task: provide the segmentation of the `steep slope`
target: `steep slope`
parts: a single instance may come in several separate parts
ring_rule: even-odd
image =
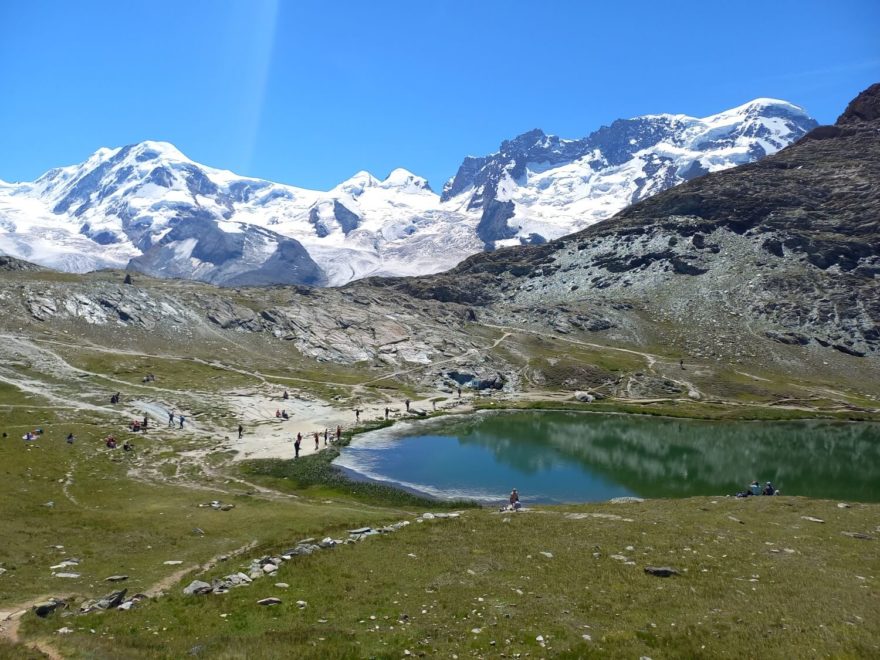
[[[525,242],[541,242],[575,231],[607,218],[628,205],[703,174],[758,160],[795,141],[817,125],[802,109],[785,101],[758,99],[744,105],[703,119],[680,115],[649,115],[615,122],[580,140],[565,140],[536,129],[502,144],[499,152],[482,158],[468,157],[442,191],[444,201],[463,197],[468,208],[482,213],[477,232],[488,248]]]
[[[72,272],[127,266],[156,276],[199,279],[223,285],[270,283],[340,284],[371,275],[414,275],[444,271],[486,247],[544,241],[591,224],[640,199],[703,172],[725,168],[762,157],[793,140],[814,124],[798,107],[779,101],[759,100],[703,120],[679,115],[657,115],[618,121],[581,140],[565,140],[536,131],[504,143],[499,153],[482,159],[468,158],[439,197],[423,178],[398,168],[382,181],[363,171],[325,193],[241,176],[195,163],[170,144],[150,141],[115,149],[101,149],[80,165],[51,170],[31,184],[0,183],[0,252]]]
[[[501,318],[528,318],[566,332],[583,325],[575,312],[586,309],[607,317],[610,335],[639,343],[661,343],[691,355],[738,360],[773,359],[765,344],[800,346],[819,357],[839,352],[855,356],[880,355],[880,187],[880,85],[874,85],[853,101],[834,126],[819,127],[776,155],[729,171],[713,173],[654,196],[595,226],[545,245],[504,250],[472,257],[452,271],[434,277],[379,283],[422,297],[486,305]]]

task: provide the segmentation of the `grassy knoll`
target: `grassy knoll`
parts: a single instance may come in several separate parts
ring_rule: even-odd
[[[278,575],[221,596],[185,597],[178,588],[166,598],[127,612],[25,621],[27,634],[48,636],[63,624],[75,629],[73,634],[54,637],[55,645],[71,658],[181,658],[189,654],[212,658],[355,657],[401,657],[405,650],[431,657],[517,657],[670,657],[705,658],[774,657],[876,657],[880,650],[880,622],[877,607],[880,558],[872,541],[851,538],[841,532],[875,532],[880,505],[857,505],[841,510],[835,503],[782,497],[741,500],[700,498],[619,505],[604,504],[510,514],[473,510],[456,520],[425,521],[395,533],[284,563]],[[682,574],[666,579],[644,574],[645,565],[672,566]],[[268,595],[282,598],[282,605],[261,608],[255,601]],[[273,587],[276,580],[291,584],[290,590]]]
[[[95,597],[108,589],[103,579],[116,573],[131,576],[125,585],[134,591],[144,590],[183,567],[192,566],[252,542],[265,543],[311,535],[335,526],[366,525],[389,514],[369,507],[344,504],[332,507],[321,502],[290,497],[263,497],[244,484],[202,472],[198,464],[177,459],[177,451],[202,445],[205,441],[186,433],[154,429],[145,436],[127,433],[118,419],[48,407],[45,400],[2,387],[3,404],[0,408],[0,430],[9,436],[0,441],[0,533],[0,566],[6,570],[0,577],[0,610],[41,594],[73,593]],[[108,433],[133,440],[137,449],[132,453],[106,449],[101,439]],[[50,567],[72,557],[81,560],[78,566],[53,571],[80,573],[80,578],[58,578]],[[234,510],[222,512],[198,506],[215,498],[235,505]],[[37,441],[25,443],[20,435],[38,426],[46,431]],[[64,441],[70,431],[78,438],[72,446]],[[169,567],[163,561],[182,561],[181,566]]]

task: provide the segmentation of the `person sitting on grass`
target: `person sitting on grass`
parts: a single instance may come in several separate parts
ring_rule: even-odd
[[[511,493],[509,497],[509,507],[511,510],[518,511],[521,507],[520,501],[517,489],[514,488]]]
[[[770,496],[775,495],[776,491],[776,490],[770,481],[768,481],[765,486],[763,490],[763,495],[767,495]]]
[[[106,439],[105,443],[107,448],[109,449],[113,449],[117,448],[117,444],[116,439],[112,436],[108,436]]]

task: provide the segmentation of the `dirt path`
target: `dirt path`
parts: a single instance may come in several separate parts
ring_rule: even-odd
[[[52,660],[64,660],[64,656],[46,640],[40,639],[30,640],[26,642],[22,641],[20,635],[21,618],[26,614],[38,603],[46,601],[52,596],[45,595],[10,607],[0,612],[0,638],[14,645],[21,645],[41,653]]]

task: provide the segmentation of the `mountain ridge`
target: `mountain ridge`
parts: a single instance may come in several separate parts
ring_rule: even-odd
[[[33,182],[0,185],[0,251],[63,270],[79,272],[106,267],[126,267],[161,277],[183,277],[230,285],[274,283],[337,285],[371,275],[416,275],[447,270],[472,253],[512,244],[541,243],[592,223],[640,196],[647,196],[705,170],[729,167],[758,157],[815,124],[803,110],[786,102],[757,100],[704,119],[675,115],[655,115],[618,121],[579,140],[568,140],[534,130],[503,142],[501,152],[480,158],[467,158],[439,196],[425,179],[403,168],[395,168],[382,180],[363,170],[328,191],[316,191],[235,174],[195,163],[169,142],[148,141],[117,148],[101,148],[81,164],[51,169]],[[697,137],[710,135],[711,144],[691,149]],[[468,163],[481,166],[473,172],[462,174]],[[498,161],[513,153],[513,167]]]

